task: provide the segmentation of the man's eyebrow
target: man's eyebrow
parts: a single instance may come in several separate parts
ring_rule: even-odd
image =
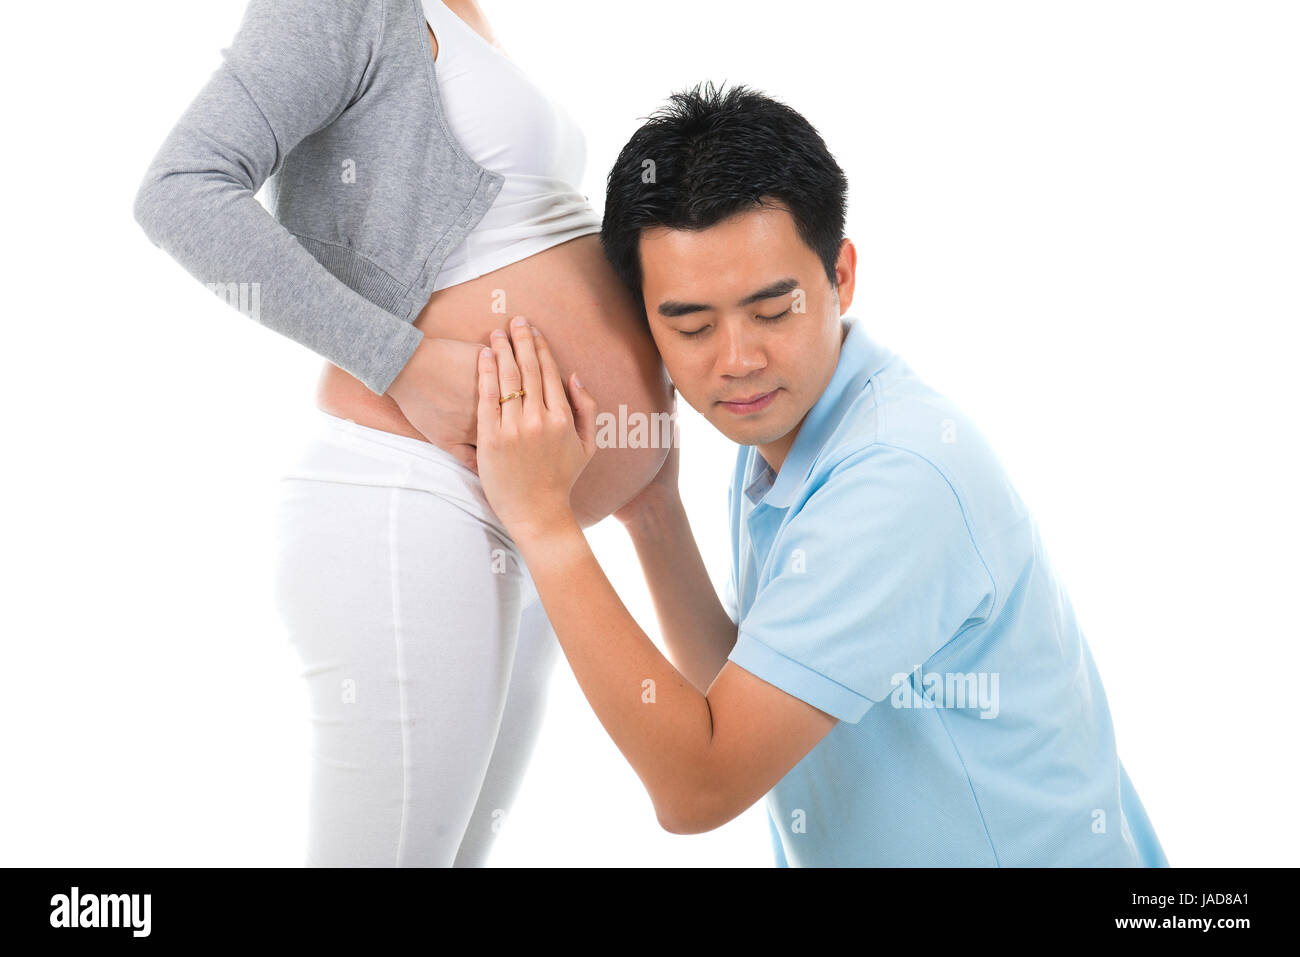
[[[736,304],[742,306],[765,300],[786,295],[798,287],[799,281],[791,276],[772,283],[746,296]],[[660,315],[667,318],[677,317],[696,312],[710,310],[712,306],[666,299],[658,305],[657,310]]]

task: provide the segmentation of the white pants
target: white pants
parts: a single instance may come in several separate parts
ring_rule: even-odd
[[[277,519],[276,603],[308,681],[313,723],[307,866],[481,866],[508,814],[542,721],[549,675],[560,650],[522,559],[488,504],[477,475],[432,444],[367,427],[317,410],[319,426],[282,477]]]

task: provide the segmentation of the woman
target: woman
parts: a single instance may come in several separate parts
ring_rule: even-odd
[[[259,319],[328,358],[315,399],[321,420],[284,476],[278,514],[277,602],[309,682],[313,728],[308,865],[480,865],[506,817],[535,739],[557,644],[517,550],[483,495],[464,428],[473,428],[478,348],[515,313],[545,330],[562,372],[578,369],[605,412],[654,415],[672,410],[672,391],[635,300],[616,278],[599,247],[599,220],[577,189],[585,158],[581,132],[500,48],[474,0],[374,0],[336,7],[299,0],[252,0],[223,72],[199,97],[153,165],[135,212],[152,239],[204,279],[223,268],[227,284],[270,260]],[[652,480],[669,450],[619,445],[598,449],[573,491],[572,504],[585,527],[610,514]],[[208,235],[231,226],[214,213],[211,191],[179,186],[213,166],[236,180],[244,233],[209,242]],[[264,171],[275,170],[276,234],[248,204]],[[241,236],[258,255],[240,252]],[[232,143],[236,126],[250,134]]]

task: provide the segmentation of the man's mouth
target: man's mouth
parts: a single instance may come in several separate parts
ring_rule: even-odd
[[[739,414],[746,414],[758,411],[770,404],[778,390],[774,389],[768,392],[755,394],[732,400],[720,400],[719,404],[730,411]]]

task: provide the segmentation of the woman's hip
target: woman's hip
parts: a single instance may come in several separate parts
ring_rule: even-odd
[[[478,477],[448,453],[425,442],[392,435],[319,412],[318,427],[296,451],[280,477],[274,529],[276,598],[282,617],[297,632],[341,627],[345,621],[354,633],[367,630],[356,625],[368,621],[370,629],[391,628],[394,618],[405,618],[406,626],[426,634],[467,626],[463,616],[476,616],[485,623],[499,613],[516,616],[528,573],[516,546],[489,506]]]

